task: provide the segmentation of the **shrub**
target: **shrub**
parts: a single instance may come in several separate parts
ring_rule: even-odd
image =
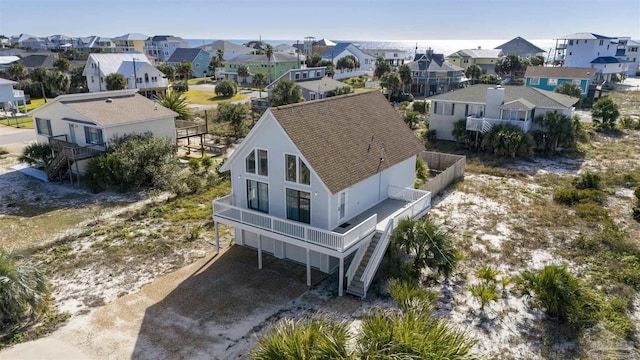
[[[25,321],[32,322],[48,311],[48,300],[49,290],[42,272],[35,266],[18,263],[12,255],[0,249],[0,333],[4,333],[8,330],[12,330],[22,325]]]
[[[221,95],[225,97],[230,97],[234,96],[237,92],[237,88],[235,83],[229,80],[221,80],[223,81],[219,81],[215,88],[215,92],[217,95]]]
[[[51,150],[49,144],[36,143],[32,143],[23,149],[22,155],[18,159],[19,161],[28,163],[30,165],[42,165],[46,169],[47,169],[52,159]]]
[[[599,175],[589,172],[584,172],[580,177],[573,180],[573,184],[576,189],[599,189],[601,179]]]
[[[8,151],[5,149],[1,147],[0,148],[0,155],[3,155],[8,154]]]
[[[423,310],[429,309],[435,302],[439,298],[439,294],[425,289],[414,282],[404,281],[394,278],[389,281],[389,292],[392,297],[398,304],[401,309],[406,312],[417,308]]]
[[[188,162],[188,163],[189,168],[193,174],[197,174],[200,170],[201,168],[201,164],[199,159],[197,158],[190,158]]]
[[[390,97],[390,101],[393,102],[398,102],[400,103],[404,101],[413,102],[414,100],[414,96],[411,94],[392,94]]]
[[[142,135],[134,134],[113,138],[106,152],[99,156],[89,161],[85,184],[91,191],[97,192],[112,188],[122,192],[144,187],[162,190],[169,190],[175,186],[178,173],[178,167],[175,156],[175,145],[171,139],[154,137],[150,132]]]
[[[513,158],[517,156],[527,157],[531,155],[535,144],[531,135],[523,132],[523,130],[518,127],[507,125],[497,125],[492,127],[490,131],[483,138],[482,148],[490,151],[499,156],[507,156]]]
[[[480,310],[483,311],[485,306],[490,303],[498,300],[497,287],[495,283],[481,282],[483,283],[471,286],[470,291],[473,296],[477,299],[480,304]]]
[[[426,102],[427,101],[414,101],[412,106],[414,111],[415,111],[421,114],[425,114],[427,109]]]
[[[578,328],[592,323],[594,315],[595,299],[585,292],[581,281],[568,272],[566,266],[549,265],[538,271],[524,271],[518,279],[521,294],[529,298],[532,307],[544,310],[549,316],[556,317],[562,322]]]
[[[581,190],[573,188],[562,188],[555,191],[553,197],[554,201],[558,203],[571,206],[585,201],[592,202],[598,204],[602,204],[604,201],[606,196],[602,191],[591,189],[587,189]]]

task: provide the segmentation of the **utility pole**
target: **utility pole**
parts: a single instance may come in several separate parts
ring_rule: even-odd
[[[137,83],[137,73],[136,66],[135,57],[133,57],[133,64],[134,80],[135,88],[138,88]]]

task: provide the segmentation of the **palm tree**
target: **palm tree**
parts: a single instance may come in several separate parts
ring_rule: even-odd
[[[250,76],[250,72],[247,66],[245,65],[239,65],[237,71],[238,76],[242,78],[244,86],[246,87],[246,78]]]
[[[217,120],[220,122],[228,122],[233,129],[235,138],[238,139],[242,132],[244,125],[244,121],[247,117],[247,111],[246,106],[242,104],[222,103],[218,108],[218,115]]]
[[[253,85],[258,87],[259,89],[259,93],[260,93],[259,97],[262,97],[261,94],[262,89],[266,83],[267,79],[265,74],[263,73],[256,73],[253,77]]]
[[[387,88],[388,95],[390,101],[393,94],[397,94],[402,87],[402,80],[397,72],[387,72],[382,76],[381,81],[381,85],[383,88]]]
[[[176,73],[180,75],[184,81],[185,83],[185,88],[188,92],[188,80],[193,72],[193,67],[190,61],[184,60],[176,65],[175,67],[176,69]]]
[[[272,90],[271,95],[269,100],[270,106],[277,106],[295,103],[299,102],[303,100],[301,89],[294,81],[290,80],[279,80]]]
[[[374,76],[380,79],[386,73],[391,71],[391,68],[388,62],[382,56],[378,56],[376,59],[375,65]]]
[[[475,84],[482,75],[482,69],[477,65],[473,64],[468,67],[465,71],[465,76],[470,79],[472,79],[472,84]]]
[[[165,94],[158,96],[156,96],[155,100],[158,104],[175,112],[178,113],[180,119],[187,120],[190,116],[190,109],[186,101],[186,97],[180,93],[169,88]]]
[[[268,81],[271,82],[273,79],[272,68],[271,64],[273,59],[273,55],[274,51],[272,45],[270,44],[266,44],[266,48],[265,53],[267,57],[268,62],[270,63],[269,66],[269,77]]]
[[[209,69],[211,72],[213,76],[214,81],[217,80],[216,73],[216,69],[224,66],[223,61],[224,63],[224,51],[222,48],[218,48],[215,56],[212,57],[209,64]]]
[[[403,85],[405,86],[404,91],[405,92],[407,92],[406,87],[406,86],[410,86],[409,87],[413,84],[413,80],[411,68],[406,64],[404,64],[399,67],[398,72]]]
[[[2,316],[0,318],[0,332],[20,326],[24,320],[33,321],[48,310],[48,300],[49,290],[42,272],[34,266],[17,263],[14,257],[0,248],[0,312]]]

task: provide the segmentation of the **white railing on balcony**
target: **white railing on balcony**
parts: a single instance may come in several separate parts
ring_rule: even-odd
[[[342,234],[327,230],[316,228],[308,225],[293,221],[274,217],[257,211],[241,208],[233,205],[232,195],[229,195],[213,201],[213,218],[219,218],[226,219],[270,232],[341,252],[347,249],[352,245],[374,232],[377,224],[377,215],[373,215],[362,222],[347,232]]]
[[[402,188],[394,186],[389,186],[388,192],[390,198],[409,201],[409,204],[401,211],[388,221],[387,225],[360,279],[364,285],[365,293],[375,274],[390,242],[391,234],[401,219],[406,218],[414,219],[417,216],[423,213],[431,207],[431,192],[409,188]]]
[[[528,132],[531,128],[531,121],[529,120],[525,121],[521,120],[492,119],[490,118],[480,118],[473,116],[467,117],[466,129],[473,131],[482,131],[483,127],[483,123],[486,122],[492,125],[509,125],[518,127],[524,131],[524,132]]]

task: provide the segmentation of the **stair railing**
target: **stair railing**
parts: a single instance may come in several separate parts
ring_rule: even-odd
[[[360,279],[363,283],[365,296],[367,291],[368,287],[371,283],[376,272],[380,264],[388,246],[394,227],[394,218],[391,218],[388,222],[382,235],[375,248],[369,261]]]

